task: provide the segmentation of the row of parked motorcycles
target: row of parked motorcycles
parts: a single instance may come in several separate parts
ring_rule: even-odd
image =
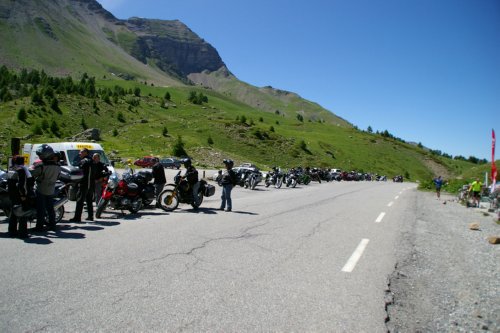
[[[96,217],[100,218],[106,209],[125,211],[135,213],[148,206],[156,199],[152,173],[146,170],[142,170],[136,173],[126,172],[120,176],[116,172],[105,174],[104,182],[105,186],[96,208]],[[157,207],[167,211],[175,210],[180,203],[188,204],[196,209],[203,203],[203,198],[214,195],[215,187],[204,180],[200,180],[195,194],[185,178],[181,176],[180,170],[174,178],[174,183],[167,184],[159,196]],[[57,224],[63,219],[65,211],[64,205],[70,200],[75,200],[79,180],[83,179],[83,174],[79,169],[62,166],[59,179],[55,185],[54,206]],[[32,222],[36,220],[37,216],[35,205],[27,209],[20,206],[13,206],[9,198],[8,189],[7,172],[0,171],[0,207],[6,216],[10,216],[11,212]]]
[[[96,217],[99,219],[106,208],[110,208],[114,210],[127,210],[132,213],[136,213],[143,208],[148,206],[156,199],[155,192],[155,188],[152,182],[153,176],[151,172],[146,170],[142,170],[136,173],[126,172],[120,177],[115,173],[111,174],[96,209]],[[215,187],[209,184],[203,179],[193,186],[189,185],[185,177],[181,176],[180,170],[174,178],[174,183],[168,183],[158,197],[157,207],[167,211],[172,211],[176,209],[180,203],[190,204],[195,210],[203,203],[203,197],[208,197],[214,195],[215,191]],[[195,193],[192,187],[197,187]]]

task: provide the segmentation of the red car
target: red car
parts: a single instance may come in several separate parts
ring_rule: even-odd
[[[138,159],[134,162],[134,165],[139,166],[145,168],[151,168],[155,163],[155,157],[151,156],[145,156],[145,157]]]

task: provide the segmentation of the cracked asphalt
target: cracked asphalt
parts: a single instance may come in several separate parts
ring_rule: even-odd
[[[218,211],[220,187],[212,198],[207,198],[197,212],[182,204],[177,211],[167,213],[150,207],[135,215],[107,210],[100,219],[90,223],[62,223],[58,231],[36,234],[26,241],[6,238],[7,225],[0,222],[0,279],[0,332],[40,332],[113,332],[117,331],[222,332],[303,331],[326,332],[386,332],[385,292],[390,274],[394,271],[400,228],[407,220],[414,219],[415,209],[410,209],[417,194],[414,184],[363,182],[317,183],[289,190],[259,187],[254,192],[240,188],[233,190],[233,212]],[[362,239],[370,240],[351,273],[342,270]],[[68,203],[65,220],[72,218],[74,203]],[[374,221],[381,212],[387,213],[379,224]]]

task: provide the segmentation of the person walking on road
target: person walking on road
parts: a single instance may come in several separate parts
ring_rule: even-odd
[[[442,176],[439,176],[433,180],[434,184],[435,184],[436,194],[438,199],[440,198],[440,194],[441,188],[444,182],[443,181],[441,177]]]
[[[232,205],[231,192],[237,181],[237,177],[235,172],[233,169],[234,163],[232,160],[225,159],[223,162],[225,166],[226,170],[224,170],[220,176],[219,183],[222,187],[221,203],[220,210],[224,210],[227,207],[226,211],[228,212],[232,211]]]
[[[74,217],[69,222],[81,222],[81,217],[83,210],[84,203],[86,202],[88,215],[89,216],[85,219],[89,221],[94,221],[93,214],[93,202],[95,187],[95,181],[93,177],[92,170],[92,161],[89,155],[89,152],[87,148],[83,148],[79,153],[80,160],[79,165],[80,168],[83,172],[83,177],[79,185],[79,189],[77,195],[76,208]]]
[[[481,192],[483,184],[480,182],[479,178],[475,178],[477,179],[473,182],[472,183],[469,190],[470,191],[472,192],[473,199],[473,203],[474,207],[479,207],[479,203],[481,195]]]
[[[154,179],[155,194],[156,200],[156,207],[160,207],[160,204],[158,200],[160,194],[165,186],[166,182],[166,180],[164,166],[160,163],[159,158],[155,158],[155,163],[152,168],[152,172]]]

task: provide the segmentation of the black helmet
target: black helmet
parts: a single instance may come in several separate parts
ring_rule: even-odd
[[[231,167],[233,167],[234,163],[231,159],[225,159],[224,158],[223,163],[230,166]]]
[[[181,161],[186,168],[191,166],[192,164],[192,162],[190,158],[185,158],[181,160]]]
[[[47,144],[43,144],[37,148],[36,153],[38,157],[42,160],[47,160],[53,157],[55,153],[52,147]]]

